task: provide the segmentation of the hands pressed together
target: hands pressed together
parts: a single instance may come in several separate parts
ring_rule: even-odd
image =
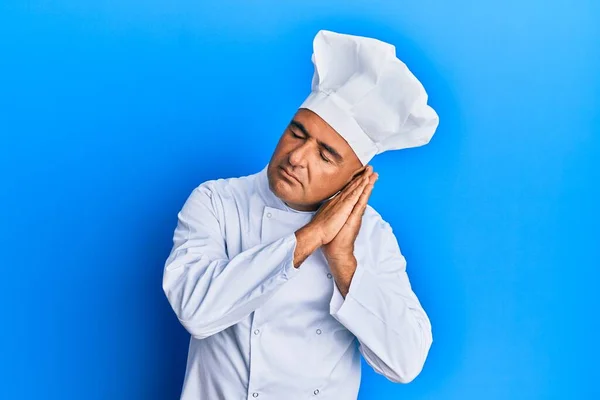
[[[313,218],[310,224],[315,226],[316,231],[320,238],[323,251],[328,258],[339,259],[352,254],[354,249],[354,243],[360,229],[362,218],[375,182],[378,178],[378,174],[374,172],[370,165],[359,170],[352,180],[333,198],[321,206]]]
[[[360,169],[353,178],[336,196],[329,200],[320,207],[310,223],[300,230],[304,233],[310,235],[317,247],[321,247],[343,296],[347,293],[350,282],[356,268],[356,260],[353,253],[355,241],[361,226],[362,217],[366,209],[367,203],[378,175],[369,165]],[[302,262],[305,257],[299,257]],[[302,234],[298,237],[302,239]]]

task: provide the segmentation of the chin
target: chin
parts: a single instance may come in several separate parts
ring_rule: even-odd
[[[269,184],[270,188],[274,194],[282,200],[286,202],[294,202],[293,188],[291,188],[287,182],[281,179],[277,178],[269,178]]]
[[[277,197],[283,201],[288,204],[302,204],[302,199],[298,195],[298,188],[292,186],[285,180],[275,175],[274,177],[269,176],[269,186],[271,190]]]

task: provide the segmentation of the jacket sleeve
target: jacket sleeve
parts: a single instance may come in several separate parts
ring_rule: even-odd
[[[346,297],[342,296],[335,282],[334,291],[330,304],[330,313],[335,318],[357,337],[359,345],[359,349],[365,360],[376,372],[397,383],[409,383],[421,372],[433,340],[430,321],[411,287],[406,271],[406,261],[401,252],[391,227],[387,222],[381,221],[369,243],[381,243],[375,251],[376,255],[374,265],[357,260],[357,266]]]
[[[172,249],[164,265],[163,280],[162,287],[171,306],[181,323],[194,338],[203,339],[239,322],[268,300],[271,295],[287,281],[295,276],[299,270],[292,265],[296,246],[296,235],[292,233],[270,243],[257,245],[246,250],[229,259],[227,255],[226,244],[219,222],[216,197],[207,186],[203,184],[195,188],[178,214],[178,222],[174,232]]]

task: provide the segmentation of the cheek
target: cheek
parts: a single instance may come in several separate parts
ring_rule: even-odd
[[[312,192],[316,195],[324,197],[328,197],[332,194],[336,192],[342,186],[343,182],[341,178],[341,175],[337,169],[334,171],[320,171],[320,173],[313,176],[313,181],[311,186]]]
[[[280,158],[281,156],[283,144],[283,138],[284,137],[280,138],[276,146],[273,151],[271,158],[271,160],[276,160]]]
[[[291,140],[285,137],[282,137],[279,141],[276,147],[275,152],[277,158],[280,159],[286,156],[286,154],[293,150],[294,146],[294,145]]]

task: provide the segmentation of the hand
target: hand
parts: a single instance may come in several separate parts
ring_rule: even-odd
[[[365,175],[369,181],[365,186],[345,223],[337,234],[334,239],[322,246],[323,253],[330,264],[341,263],[341,264],[351,262],[353,256],[355,240],[359,232],[362,220],[367,204],[369,198],[376,180],[378,179],[378,174],[366,170]]]
[[[332,241],[346,223],[354,208],[368,184],[372,170],[372,166],[368,166],[360,170],[350,182],[334,197],[321,206],[309,224],[315,231],[319,237],[320,244],[325,245]]]

